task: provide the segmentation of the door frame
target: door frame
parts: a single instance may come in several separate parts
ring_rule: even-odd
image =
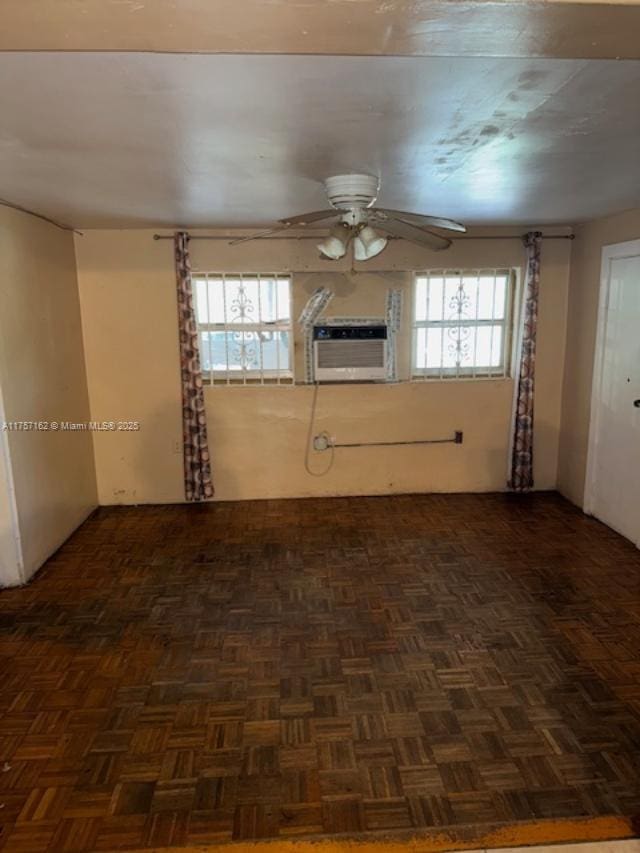
[[[640,238],[632,241],[604,245],[602,249],[599,297],[591,397],[588,446],[584,498],[584,510],[588,515],[593,515],[597,492],[597,459],[600,446],[600,436],[601,426],[600,421],[602,381],[604,362],[604,345],[610,289],[611,261],[640,256]]]

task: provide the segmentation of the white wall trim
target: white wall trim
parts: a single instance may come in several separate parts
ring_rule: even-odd
[[[2,454],[6,479],[6,484],[0,484],[0,488],[6,485],[7,495],[11,516],[12,535],[15,551],[15,569],[16,573],[14,578],[4,578],[0,571],[0,587],[5,586],[22,585],[25,581],[23,551],[19,525],[14,481],[8,436],[8,432],[2,426],[6,421],[3,397],[0,388],[0,450]]]
[[[640,255],[640,239],[626,242],[604,245],[602,251],[601,274],[593,374],[591,400],[587,460],[583,507],[586,514],[593,515],[597,484],[596,479],[597,461],[600,439],[600,404],[604,355],[604,346],[607,312],[610,289],[610,270],[612,261]]]

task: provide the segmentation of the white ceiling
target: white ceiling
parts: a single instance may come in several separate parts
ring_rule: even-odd
[[[368,171],[381,175],[383,184],[380,201],[387,206],[458,218],[468,223],[568,223],[640,205],[640,61],[377,57],[168,55],[103,53],[0,53],[0,197],[79,227],[208,226],[262,226],[279,218],[326,206],[321,181],[327,175],[343,171]]]

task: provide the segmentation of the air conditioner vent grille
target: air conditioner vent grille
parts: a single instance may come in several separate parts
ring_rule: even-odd
[[[333,340],[317,342],[317,364],[319,368],[327,369],[338,368],[379,368],[385,365],[385,350],[386,340]]]

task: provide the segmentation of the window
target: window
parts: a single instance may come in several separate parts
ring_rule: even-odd
[[[503,377],[508,375],[511,343],[511,325],[513,294],[513,271],[508,269],[476,270],[437,270],[416,274],[414,291],[413,366],[413,377],[436,378]]]
[[[285,275],[257,275],[193,274],[193,284],[203,378],[213,384],[276,384],[292,382],[290,277]]]

